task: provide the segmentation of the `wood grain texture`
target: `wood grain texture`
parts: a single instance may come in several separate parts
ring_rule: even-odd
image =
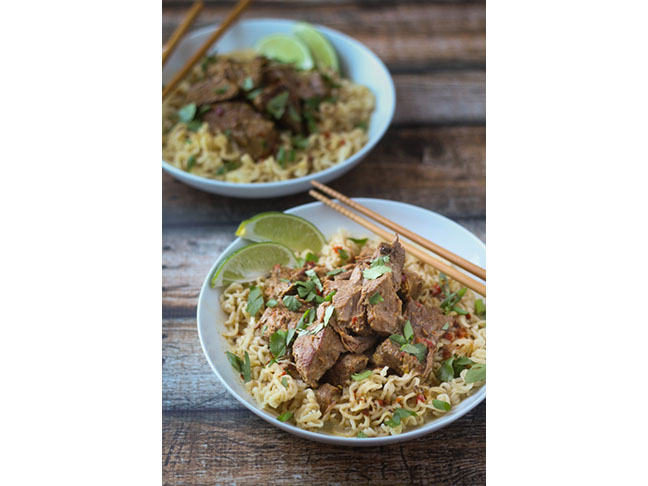
[[[306,4],[299,2],[299,9],[289,3],[267,4],[255,2],[245,14],[245,18],[259,18],[263,17],[296,19],[327,26],[349,35],[366,45],[380,57],[392,70],[423,69],[433,66],[485,66],[485,9],[483,3],[448,3],[372,2],[368,4],[357,2],[346,2],[342,5],[319,1]],[[166,41],[181,20],[187,7],[185,3],[164,5],[164,18],[161,41]],[[232,3],[218,5],[208,4],[197,20],[195,28],[219,23],[227,13]]]
[[[278,430],[246,410],[190,411],[166,413],[163,418],[163,471],[166,484],[204,485],[209,484],[230,484],[243,485],[270,484],[279,485],[320,484],[324,485],[357,484],[390,485],[400,484],[421,485],[477,485],[485,483],[485,426],[486,404],[482,403],[479,407],[452,424],[423,438],[406,443],[380,447],[356,449],[326,445],[304,440]]]
[[[331,187],[351,197],[374,197],[406,202],[439,212],[453,219],[485,218],[485,126],[464,126],[460,127],[419,127],[391,129],[366,159],[346,175],[330,183]],[[241,221],[259,212],[259,208],[266,210],[284,210],[313,200],[305,193],[276,199],[258,200],[233,199],[214,195],[190,188],[165,174],[163,178],[163,190],[164,204],[163,221],[164,225],[236,225]]]

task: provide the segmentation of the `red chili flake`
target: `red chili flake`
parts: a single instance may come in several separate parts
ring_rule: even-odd
[[[333,248],[335,252],[339,254],[339,251],[343,248],[339,246],[334,246]]]
[[[283,376],[287,374],[284,370],[280,375],[281,376]]]
[[[370,415],[369,414],[369,411],[365,409],[366,410],[363,410],[360,412],[366,416]]]
[[[384,401],[380,399],[378,399],[377,402],[381,407],[384,407],[385,405]]]
[[[357,316],[353,316],[352,318],[352,322],[353,324],[357,323],[358,319],[357,320]]]
[[[432,291],[433,296],[438,296],[441,292],[442,291],[441,287],[437,284],[436,283],[434,284],[433,293]]]
[[[460,327],[456,332],[458,338],[462,338],[467,336],[467,331],[463,328]]]
[[[421,402],[425,402],[425,396],[423,394],[419,394],[417,397],[417,400]]]
[[[325,138],[328,138],[326,139],[330,138],[330,134],[329,132],[325,132],[324,134]]]
[[[345,140],[341,140],[338,145],[339,147],[343,147],[341,146],[345,145]]]
[[[471,315],[469,312],[467,315],[466,313],[466,318],[469,319],[471,319]]]
[[[447,332],[442,336],[446,339],[451,341],[454,340],[455,337],[453,333],[451,332]]]
[[[450,358],[451,354],[450,350],[444,347],[442,351],[442,356],[444,360]]]

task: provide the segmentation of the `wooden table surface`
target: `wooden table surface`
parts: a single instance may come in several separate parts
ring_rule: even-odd
[[[312,201],[306,194],[267,200],[240,200],[210,195],[184,185],[163,174],[163,324],[163,484],[357,484],[370,482],[375,485],[400,484],[470,485],[485,484],[485,403],[446,428],[413,442],[376,448],[353,449],[329,446],[300,439],[276,429],[243,408],[219,383],[202,354],[196,330],[196,306],[200,287],[213,262],[233,239],[238,222],[262,211],[281,210]],[[257,0],[244,16],[293,18],[326,25],[359,39],[382,58],[393,75],[397,92],[397,106],[394,121],[383,140],[359,166],[331,186],[350,196],[383,198],[410,203],[433,210],[457,221],[485,241],[485,3],[457,1],[422,2],[366,1],[296,1],[282,2]],[[192,0],[163,2],[163,41],[167,39],[190,5]],[[195,26],[219,22],[234,2],[207,2]]]

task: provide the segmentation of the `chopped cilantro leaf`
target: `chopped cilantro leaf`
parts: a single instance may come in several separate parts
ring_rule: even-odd
[[[326,274],[328,276],[332,276],[337,275],[345,271],[344,270],[343,268],[339,268],[331,271]]]
[[[287,308],[292,311],[297,311],[302,305],[297,298],[293,295],[287,295],[283,297],[283,302],[286,307]]]
[[[464,380],[467,384],[486,380],[486,364],[474,364],[468,371],[465,376]]]
[[[245,351],[245,359],[244,363],[242,367],[242,371],[244,378],[244,382],[246,383],[250,381],[251,381],[252,377],[251,372],[251,367],[249,355],[247,351]]]
[[[277,419],[282,422],[285,422],[289,420],[293,417],[293,413],[288,411],[278,416]]]
[[[251,100],[252,100],[258,96],[263,90],[264,89],[260,88],[249,92],[247,95],[247,98]]]
[[[432,403],[435,408],[439,410],[449,411],[452,407],[450,403],[436,399],[434,399]]]
[[[232,366],[237,372],[241,373],[243,362],[238,356],[228,351],[227,350],[226,354],[229,361]]]
[[[177,113],[178,119],[182,122],[187,123],[194,119],[197,109],[196,103],[191,103],[186,105],[179,109]]]
[[[417,357],[420,362],[424,361],[428,351],[428,348],[422,343],[411,344],[409,343],[401,346],[401,351],[404,351]]]
[[[280,119],[283,115],[285,111],[287,101],[288,101],[289,91],[285,91],[278,95],[277,95],[269,100],[266,106],[267,111],[276,119]]]
[[[475,302],[474,307],[475,313],[480,317],[484,318],[486,315],[486,308],[484,303],[482,299],[477,299]]]
[[[357,239],[353,238],[348,238],[348,239],[361,246],[365,244],[368,240],[368,238]]]
[[[372,371],[370,370],[366,370],[360,373],[352,374],[351,377],[353,380],[358,381],[368,378],[372,373]]]
[[[275,299],[269,299],[267,303],[266,304],[267,307],[271,307],[271,308],[275,307],[278,303],[279,302]]]
[[[259,311],[263,308],[264,304],[263,296],[261,290],[257,287],[254,286],[250,288],[248,297],[247,312],[251,317],[255,317]]]
[[[191,172],[191,171],[194,166],[196,162],[196,160],[195,156],[191,155],[188,159],[187,162],[187,166],[186,170],[187,172]]]
[[[248,91],[252,90],[255,86],[253,79],[249,76],[245,78],[242,84],[242,88],[246,91]]]
[[[379,292],[375,292],[369,299],[369,304],[371,305],[375,305],[379,303],[384,301],[384,299]]]

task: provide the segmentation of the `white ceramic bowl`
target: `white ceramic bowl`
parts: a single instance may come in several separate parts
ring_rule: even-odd
[[[394,85],[388,70],[377,56],[361,43],[337,31],[318,25],[317,27],[332,43],[338,54],[343,75],[355,82],[369,87],[376,99],[376,106],[371,118],[368,133],[369,140],[363,148],[346,160],[328,169],[307,176],[284,181],[264,183],[233,183],[214,180],[193,175],[162,161],[163,168],[175,178],[191,186],[211,193],[240,198],[265,198],[282,196],[307,190],[310,186],[310,181],[314,179],[324,183],[339,177],[361,161],[383,136],[393,117],[396,100]],[[296,21],[279,19],[254,19],[237,22],[213,47],[219,52],[229,52],[236,49],[249,48],[255,45],[256,41],[268,34],[277,33],[290,33]],[[185,37],[170,58],[163,71],[163,82],[168,82],[172,76],[198,48],[216,27],[212,26],[198,30]]]
[[[227,344],[223,337],[225,315],[221,309],[219,299],[222,289],[211,289],[210,277],[226,256],[235,250],[250,244],[239,238],[228,247],[214,264],[207,276],[202,287],[198,303],[197,324],[202,348],[211,367],[219,379],[232,395],[251,411],[274,426],[304,438],[326,443],[349,446],[372,446],[405,441],[420,437],[447,425],[469,412],[485,398],[486,392],[485,385],[444,416],[407,431],[399,435],[373,438],[347,438],[308,431],[278,420],[259,406],[245,389],[239,375],[235,372],[226,358]],[[357,198],[354,200],[385,216],[449,249],[472,262],[485,268],[485,244],[463,227],[439,214],[408,204],[379,199]],[[354,237],[373,236],[365,229],[319,202],[315,202],[293,208],[285,212],[303,217],[314,223],[328,239],[340,228],[346,228]]]

